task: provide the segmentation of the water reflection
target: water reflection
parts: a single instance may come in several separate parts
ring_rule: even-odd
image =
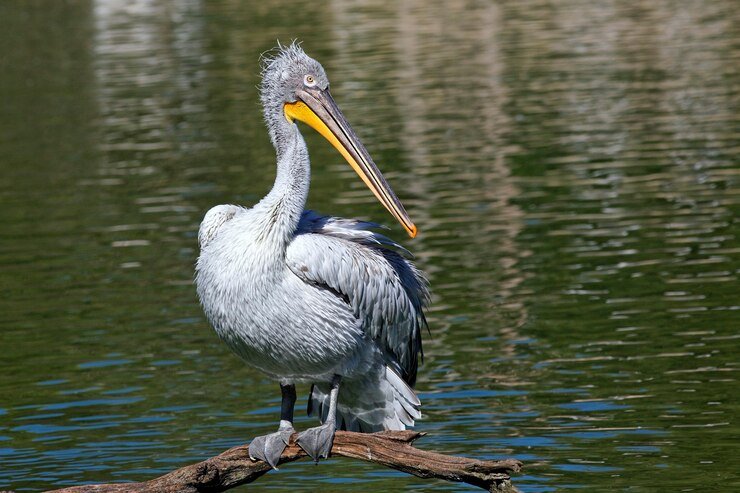
[[[7,45],[0,85],[8,103],[0,109],[1,183],[0,252],[3,367],[0,378],[0,488],[37,489],[87,481],[140,479],[221,451],[273,426],[278,404],[273,384],[247,369],[220,344],[202,319],[191,284],[197,223],[214,203],[255,203],[274,178],[274,157],[257,108],[258,56],[278,39],[300,38],[329,71],[335,97],[421,228],[420,238],[408,244],[432,279],[435,296],[426,360],[420,379],[428,447],[476,456],[516,456],[529,464],[517,483],[523,490],[708,487],[733,480],[725,459],[732,456],[738,344],[736,288],[739,251],[734,216],[737,208],[738,12],[731,1],[674,5],[669,2],[439,2],[356,0],[323,5],[307,2],[96,1],[43,6],[7,4],[0,19],[0,37]],[[383,210],[330,147],[307,132],[314,167],[310,206],[322,211],[390,223]],[[260,481],[258,488],[296,488],[323,488],[397,490],[402,487],[450,491],[449,485],[425,483],[360,464],[345,468],[298,465]]]
[[[121,186],[137,189],[145,188],[147,193],[134,195],[132,202],[101,205],[108,211],[123,208],[137,208],[141,218],[134,224],[116,224],[105,227],[104,232],[118,238],[110,242],[113,248],[129,249],[150,246],[152,241],[143,236],[157,235],[158,241],[179,241],[182,232],[191,231],[198,214],[197,208],[185,201],[189,186],[172,186],[172,174],[184,172],[180,168],[188,155],[193,157],[214,146],[209,127],[202,117],[206,110],[207,95],[203,65],[210,61],[203,49],[204,35],[200,1],[180,2],[175,5],[145,0],[134,2],[100,0],[95,3],[96,34],[94,42],[97,86],[97,102],[101,112],[101,137],[98,146],[105,157],[100,166],[99,178],[84,182],[89,186]],[[142,267],[142,262],[126,253],[119,253],[122,268]]]
[[[504,108],[508,102],[507,89],[502,83],[502,59],[495,32],[500,30],[500,7],[494,4],[469,5],[462,2],[436,6],[449,11],[449,18],[437,15],[438,10],[423,3],[407,2],[392,6],[382,2],[357,2],[336,2],[335,17],[338,43],[348,55],[338,48],[339,91],[353,95],[352,105],[358,108],[382,105],[383,111],[359,113],[361,128],[368,128],[381,149],[395,145],[404,162],[404,169],[398,179],[414,197],[411,203],[423,233],[414,248],[432,279],[437,297],[434,309],[440,333],[447,333],[457,310],[468,311],[471,305],[482,308],[481,317],[493,316],[502,321],[497,333],[511,339],[519,338],[515,329],[526,322],[526,308],[510,296],[524,277],[517,267],[518,259],[528,253],[516,244],[516,237],[522,227],[522,212],[512,199],[520,193],[511,176],[504,137],[510,130],[510,119]],[[449,274],[462,267],[470,271],[483,269],[491,274],[480,276],[475,290],[470,289],[464,278],[453,279]],[[384,80],[371,79],[360,89],[354,81],[373,71],[382,71]],[[356,194],[349,191],[344,203],[359,200]],[[458,254],[451,256],[448,249],[454,239]],[[445,339],[431,342],[444,352]],[[497,234],[497,242],[491,245],[490,234]],[[501,346],[502,350],[511,354],[511,346]],[[448,301],[446,293],[455,293]]]

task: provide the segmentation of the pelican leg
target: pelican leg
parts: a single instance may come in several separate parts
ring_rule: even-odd
[[[295,431],[293,427],[293,417],[296,394],[295,386],[292,384],[284,385],[280,385],[282,395],[281,410],[281,419],[278,431],[274,433],[254,438],[249,446],[249,455],[252,460],[260,459],[269,464],[272,468],[278,470],[277,465],[282,454],[289,442],[290,437]]]
[[[320,458],[328,458],[333,444],[334,436],[336,429],[336,411],[339,385],[341,378],[339,375],[335,375],[332,381],[330,395],[330,401],[328,413],[325,423],[319,427],[310,428],[303,432],[298,434],[296,442],[317,464]]]

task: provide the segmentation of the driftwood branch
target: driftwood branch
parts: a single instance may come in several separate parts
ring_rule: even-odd
[[[363,460],[382,465],[424,478],[435,478],[471,484],[493,492],[507,492],[518,491],[511,485],[509,473],[521,470],[521,464],[518,460],[487,461],[447,455],[421,450],[411,446],[412,442],[424,434],[411,431],[398,431],[367,434],[337,431],[331,455]],[[261,461],[252,461],[248,454],[248,446],[244,445],[232,448],[216,456],[199,463],[186,466],[157,478],[145,482],[89,485],[77,486],[54,491],[58,493],[115,493],[124,492],[147,493],[174,493],[219,492],[254,481],[270,470],[270,466]],[[279,465],[307,457],[306,453],[296,445],[294,434],[282,455]]]

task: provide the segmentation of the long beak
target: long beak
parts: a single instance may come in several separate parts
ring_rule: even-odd
[[[417,228],[410,219],[402,204],[390,187],[334,101],[328,90],[312,89],[305,89],[297,91],[298,101],[284,104],[284,112],[289,121],[299,120],[307,124],[316,130],[338,150],[377,198],[386,208],[401,224],[412,239],[417,233]]]

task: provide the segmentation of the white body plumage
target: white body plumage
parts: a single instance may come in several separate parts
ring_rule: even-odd
[[[206,315],[221,339],[247,363],[283,383],[307,382],[317,384],[312,393],[313,407],[321,409],[328,395],[327,385],[334,374],[342,376],[345,383],[339,395],[338,410],[339,426],[359,430],[402,429],[419,417],[419,401],[401,375],[413,383],[421,328],[424,324],[422,308],[427,296],[426,283],[417,269],[397,251],[402,249],[382,235],[362,228],[374,225],[355,221],[322,217],[302,209],[309,183],[309,167],[305,144],[295,124],[292,151],[283,155],[281,161],[293,163],[290,167],[279,165],[275,188],[252,209],[231,205],[216,206],[206,214],[199,231],[201,251],[196,270],[197,290]],[[296,173],[295,154],[301,155],[303,173]],[[305,193],[295,193],[297,188],[305,188]]]
[[[328,93],[328,82],[321,66],[295,46],[284,48],[277,58],[270,60],[263,75],[262,99],[268,128],[278,156],[276,181],[270,193],[251,209],[232,205],[219,205],[207,212],[199,231],[200,254],[196,268],[197,291],[207,317],[222,340],[247,363],[287,386],[300,381],[313,384],[308,408],[326,422],[332,380],[336,375],[343,381],[336,403],[337,428],[362,431],[404,428],[420,416],[418,400],[412,389],[421,348],[421,331],[425,324],[423,309],[429,295],[425,278],[403,254],[406,250],[380,234],[369,230],[377,225],[351,220],[323,217],[304,209],[310,184],[310,166],[306,145],[296,125],[282,113],[295,97],[291,84],[321,113],[325,107],[341,117]],[[377,170],[345,122],[335,129],[353,148],[362,164]],[[289,75],[294,72],[315,74],[294,82]],[[324,89],[305,85],[311,81],[319,81]],[[308,91],[325,101],[321,107]],[[394,206],[407,218],[400,203]]]

